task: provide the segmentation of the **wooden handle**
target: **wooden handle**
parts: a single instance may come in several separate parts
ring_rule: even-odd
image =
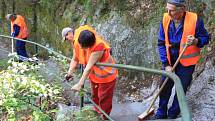
[[[165,80],[163,83],[158,92],[155,96],[151,103],[149,109],[148,107],[147,113],[148,113],[154,104],[161,91],[162,91],[167,82],[169,78],[167,76]],[[180,61],[181,58],[183,54],[188,46],[188,44],[184,44],[186,45],[184,47],[178,58],[173,66],[172,71],[174,71]]]

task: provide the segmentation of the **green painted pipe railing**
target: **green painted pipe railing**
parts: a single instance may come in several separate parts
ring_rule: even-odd
[[[20,39],[16,38],[10,36],[0,35],[0,37],[9,38],[10,40],[11,38],[12,44],[14,40],[18,40],[33,44],[45,49],[49,51],[49,52],[53,52],[52,53],[60,56],[61,57],[65,58],[69,60],[71,60],[71,58],[65,56],[55,51],[54,51],[51,49],[43,45],[39,44],[38,43],[27,40]],[[12,51],[13,53],[13,49],[12,47]],[[13,43],[12,46],[13,48]]]
[[[183,90],[183,88],[180,80],[176,74],[168,72],[161,70],[153,69],[142,67],[129,65],[119,64],[100,63],[98,63],[95,65],[101,66],[105,66],[117,68],[122,69],[133,70],[142,72],[155,73],[153,74],[163,75],[168,77],[174,81],[175,83],[176,90],[177,96],[179,102],[180,110],[181,108],[182,120],[185,121],[192,121],[191,115],[186,101],[185,94]],[[30,41],[16,38],[18,40],[24,41],[30,43],[37,45],[60,56],[69,60],[71,60],[71,59],[46,47],[40,44]],[[99,108],[100,111],[103,112],[104,115],[107,115],[107,118],[111,121],[113,121],[113,119],[112,119]],[[12,40],[15,39],[15,38],[8,36],[0,35],[0,37],[2,37],[11,38]],[[98,106],[91,100],[90,100],[94,105]],[[88,98],[90,98],[89,95]]]
[[[85,94],[85,95],[94,106],[95,104],[95,106],[100,112],[106,116],[109,121],[114,121],[111,117],[102,110],[91,98],[88,94]]]
[[[152,69],[143,67],[129,65],[119,64],[100,63],[95,64],[99,66],[104,66],[113,67],[121,69],[133,70],[142,72],[155,73],[153,74],[163,75],[169,77],[171,79],[175,82],[176,91],[178,100],[179,101],[179,105],[181,110],[182,118],[183,121],[192,121],[191,115],[186,101],[185,94],[183,90],[183,88],[180,80],[178,76],[174,73],[167,72],[163,70]]]

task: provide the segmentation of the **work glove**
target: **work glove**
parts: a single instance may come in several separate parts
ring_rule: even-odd
[[[170,72],[174,71],[172,70],[172,66],[166,66],[165,69],[165,71]]]
[[[65,81],[67,81],[68,82],[73,80],[73,75],[71,74],[66,74],[65,77]]]
[[[14,37],[15,37],[15,32],[11,33],[11,36]]]
[[[197,45],[198,41],[199,40],[192,35],[188,35],[187,38],[187,44],[190,45]]]

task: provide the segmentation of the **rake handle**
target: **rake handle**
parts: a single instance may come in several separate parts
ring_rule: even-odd
[[[167,82],[169,78],[170,77],[166,77],[165,81],[163,83],[158,92],[153,99],[151,103],[149,109],[148,107],[147,113],[148,113],[154,104],[157,98],[163,89]],[[183,49],[178,58],[173,66],[172,70],[173,72],[180,61],[181,58],[183,54],[188,46],[188,44],[186,44]]]

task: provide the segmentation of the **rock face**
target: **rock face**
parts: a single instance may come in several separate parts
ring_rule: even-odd
[[[101,23],[96,26],[96,30],[111,44],[113,50],[113,54],[116,59],[119,63],[129,64],[141,66],[148,66],[153,67],[157,62],[158,64],[158,56],[151,56],[153,55],[157,55],[156,46],[157,38],[158,24],[154,26],[151,26],[150,29],[146,30],[135,30],[128,26],[122,24],[121,17],[115,13],[112,13],[112,15],[108,21],[104,23]]]
[[[203,72],[195,79],[194,79],[191,87],[187,94],[188,100],[189,105],[193,116],[193,120],[196,121],[211,121],[215,120],[215,58],[213,58],[208,61],[207,61]]]

